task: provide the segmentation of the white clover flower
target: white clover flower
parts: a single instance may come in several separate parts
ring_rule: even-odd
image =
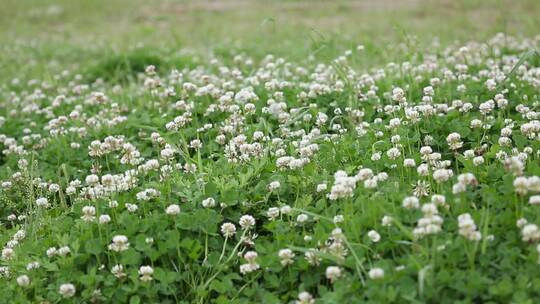
[[[57,253],[57,248],[55,247],[51,247],[46,250],[46,254],[49,258],[55,256]]]
[[[292,209],[289,205],[285,205],[280,208],[280,212],[284,215],[288,215],[291,214],[293,210]]]
[[[111,268],[111,273],[117,278],[122,278],[126,276],[126,273],[124,271],[124,267],[121,265],[117,265],[119,264],[115,265]]]
[[[164,149],[160,151],[160,156],[164,159],[169,160],[173,158],[175,153],[173,149],[169,148],[164,148]]]
[[[401,155],[401,154],[400,150],[394,147],[395,148],[390,148],[387,152],[387,154],[388,158],[394,160],[400,157]]]
[[[307,221],[308,221],[309,217],[308,215],[304,214],[299,214],[297,217],[296,221],[299,223],[303,223]]]
[[[473,163],[475,166],[479,166],[483,164],[484,164],[485,161],[483,157],[482,156],[478,156],[474,158],[473,159]]]
[[[137,211],[138,210],[138,206],[134,204],[126,203],[125,206],[128,211],[132,213]]]
[[[60,186],[57,184],[50,184],[48,190],[50,191],[48,192],[54,193],[58,192],[60,190]]]
[[[368,274],[370,279],[374,280],[378,280],[384,278],[384,274],[385,274],[383,269],[381,268],[372,268],[369,272]]]
[[[428,176],[429,174],[429,166],[426,164],[421,164],[417,167],[417,171],[418,175],[423,176]]]
[[[202,206],[205,208],[212,208],[216,206],[216,202],[214,198],[210,197],[205,199],[202,201]]]
[[[433,177],[436,182],[439,183],[445,182],[449,180],[453,175],[453,174],[452,170],[448,169],[438,169],[433,172]]]
[[[540,195],[534,195],[529,198],[529,204],[534,205],[539,205],[540,203]]]
[[[41,265],[40,264],[39,262],[36,261],[28,263],[26,267],[27,271],[31,271],[37,269],[39,269]]]
[[[522,195],[527,194],[529,187],[529,183],[527,178],[522,176],[519,176],[514,179],[513,185],[516,193],[517,193]]]
[[[112,240],[112,243],[108,245],[109,250],[111,250],[117,252],[121,252],[126,250],[129,249],[129,244],[127,236],[123,235],[115,235]]]
[[[286,266],[292,264],[294,261],[295,254],[289,249],[281,249],[278,253],[279,259],[280,257],[280,263],[283,265],[281,266]]]
[[[258,256],[257,252],[253,251],[247,251],[244,255],[244,259],[248,262],[245,264],[240,265],[240,271],[243,275],[244,274],[250,273],[259,269],[260,265],[256,262],[256,260]]]
[[[26,234],[25,230],[21,230],[23,229],[19,230],[13,235],[13,239],[17,241],[19,241],[23,240],[26,236]]]
[[[199,139],[195,139],[190,142],[190,147],[194,149],[201,149],[202,147],[202,143]]]
[[[57,251],[56,254],[63,257],[64,256],[65,256],[71,253],[71,249],[67,246],[62,246],[64,247],[60,247]]]
[[[281,186],[279,181],[272,181],[268,186],[268,190],[270,191],[274,191],[280,188],[280,186]]]
[[[381,238],[380,234],[378,232],[374,230],[370,230],[367,234],[371,241],[375,243],[379,242]]]
[[[22,287],[28,287],[30,284],[30,278],[26,275],[20,275],[16,280],[18,285]]]
[[[9,278],[10,276],[10,270],[8,266],[0,266],[0,278]]]
[[[356,187],[357,177],[349,177],[345,171],[340,170],[334,174],[335,180],[334,184],[331,189],[330,193],[328,195],[329,200],[336,200],[340,198],[353,197],[353,192]]]
[[[335,266],[328,266],[326,269],[326,278],[330,280],[332,284],[334,282],[341,277],[342,273],[341,269],[339,267]]]
[[[470,214],[466,213],[458,216],[458,220],[459,234],[466,238],[467,239],[473,241],[477,241],[481,240],[482,236],[480,232],[478,231],[476,226]]]
[[[414,159],[413,159],[407,158],[409,159],[404,159],[403,166],[406,167],[416,167],[416,163]]]
[[[392,222],[393,222],[393,218],[390,216],[385,216],[387,215],[383,216],[382,220],[381,221],[382,226],[387,227],[391,226]]]
[[[70,283],[66,283],[61,285],[60,284],[59,291],[60,295],[64,298],[70,298],[74,296],[76,292],[76,289],[74,285]]]
[[[525,242],[535,242],[540,240],[540,230],[537,225],[533,224],[527,224],[525,225],[524,225],[521,231],[522,236],[522,240]]]
[[[302,292],[300,292],[298,296],[298,300],[294,302],[296,303],[294,304],[314,304],[315,302],[312,295],[308,292],[304,291]]]
[[[15,251],[11,248],[5,248],[2,250],[1,257],[2,259],[6,261],[11,260],[15,257]]]
[[[99,224],[106,224],[110,222],[111,221],[111,217],[109,215],[105,214],[101,215],[100,215],[98,220]]]
[[[364,188],[369,189],[373,189],[377,188],[378,184],[378,179],[376,177],[364,181]]]
[[[275,220],[278,216],[279,218],[280,210],[280,209],[276,207],[270,207],[266,213],[266,215],[270,221]]]
[[[462,147],[463,146],[463,142],[461,140],[461,135],[458,133],[452,133],[447,136],[446,140],[451,150],[456,150]]]
[[[176,204],[172,204],[168,206],[165,211],[167,215],[178,215],[180,212],[180,207]]]
[[[82,209],[83,217],[82,215],[81,219],[86,222],[91,222],[95,220],[96,219],[95,214],[96,216],[96,210],[94,206],[84,206]]]
[[[402,206],[407,209],[415,209],[419,208],[419,202],[418,198],[413,196],[409,196],[409,197],[404,198],[402,202]]]
[[[521,218],[516,221],[516,226],[519,228],[521,228],[527,224],[528,222],[525,218]]]
[[[446,204],[446,200],[445,196],[437,194],[433,194],[431,198],[431,202],[436,205],[443,206],[447,205]]]
[[[152,280],[153,280],[153,278],[152,276],[154,272],[154,269],[150,266],[149,266],[145,265],[147,266],[142,266],[140,267],[138,272],[140,276],[139,279],[144,282],[148,282]]]
[[[359,181],[363,181],[372,178],[374,175],[372,170],[368,168],[361,168],[356,176],[356,177]]]
[[[241,227],[245,230],[251,229],[255,224],[255,219],[253,216],[249,215],[244,215],[239,219],[239,223]]]
[[[36,204],[37,206],[46,208],[50,206],[49,202],[48,202],[47,198],[42,197],[37,199],[36,200]]]
[[[338,224],[344,222],[344,216],[342,215],[338,215],[334,216],[333,220],[334,224]]]
[[[236,226],[232,223],[223,223],[221,227],[221,232],[224,237],[229,238],[235,235],[236,231]]]

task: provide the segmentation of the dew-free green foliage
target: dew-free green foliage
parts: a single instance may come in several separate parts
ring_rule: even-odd
[[[530,303],[540,302],[540,163],[538,110],[540,79],[537,1],[347,2],[220,2],[58,1],[7,1],[0,13],[1,41],[5,42],[0,57],[0,244],[0,303]]]

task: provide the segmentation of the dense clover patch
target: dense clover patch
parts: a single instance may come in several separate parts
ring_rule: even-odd
[[[107,57],[87,71],[66,70],[54,75],[54,83],[43,80],[14,81],[0,90],[0,239],[2,246],[0,261],[0,302],[35,303],[374,303],[535,303],[540,298],[538,270],[540,259],[540,114],[539,110],[540,67],[536,52],[540,37],[528,39],[497,34],[491,40],[443,48],[438,46],[404,55],[409,61],[391,63],[362,72],[349,63],[364,53],[361,45],[328,62],[293,62],[271,55],[258,60],[232,50],[221,50],[222,55],[198,61],[180,53],[166,58],[142,50]]]

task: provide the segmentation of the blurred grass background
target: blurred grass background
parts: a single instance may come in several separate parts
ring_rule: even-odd
[[[221,55],[243,52],[257,58],[270,53],[295,61],[302,60],[311,55],[322,61],[330,60],[344,51],[362,43],[366,48],[365,60],[357,64],[368,66],[383,62],[403,59],[399,49],[393,46],[402,43],[425,48],[436,36],[444,46],[457,41],[480,40],[487,39],[499,31],[520,36],[532,36],[540,34],[540,0],[425,0],[295,1],[260,1],[230,0],[217,1],[127,0],[0,0],[0,31],[2,79],[9,79],[15,76],[41,76],[61,68],[77,68],[100,64],[106,68],[108,64],[115,68],[115,62],[126,58],[144,63],[154,60],[166,66],[179,65],[195,65],[210,54]]]

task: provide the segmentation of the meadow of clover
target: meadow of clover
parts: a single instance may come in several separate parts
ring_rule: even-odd
[[[540,3],[532,0],[460,1],[251,1],[3,0],[0,13],[0,303],[322,303],[540,303]]]

